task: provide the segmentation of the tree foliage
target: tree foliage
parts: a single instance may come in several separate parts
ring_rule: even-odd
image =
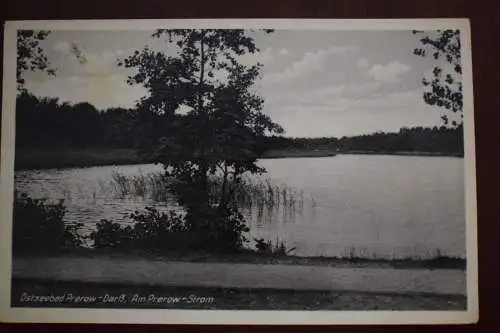
[[[136,70],[136,74],[129,77],[128,83],[144,85],[149,94],[141,100],[138,106],[142,127],[150,130],[149,135],[141,136],[146,139],[141,146],[141,151],[164,165],[167,174],[175,179],[171,188],[182,205],[186,207],[188,221],[208,237],[207,242],[226,237],[225,246],[238,248],[241,244],[241,232],[245,230],[241,215],[231,201],[232,188],[238,185],[241,175],[247,172],[255,173],[264,171],[255,164],[261,154],[266,133],[282,133],[282,128],[262,112],[263,99],[251,89],[262,67],[257,63],[248,67],[239,61],[239,56],[259,52],[254,41],[244,30],[235,29],[227,30],[190,29],[185,30],[158,30],[153,34],[153,38],[164,38],[171,47],[176,48],[176,55],[171,55],[146,48],[123,60],[122,65]],[[217,202],[213,202],[209,190],[210,177],[221,173],[223,180]]]
[[[48,60],[40,44],[40,42],[46,39],[50,32],[46,31],[20,30],[17,33],[17,62],[16,73],[18,90],[22,90],[26,81],[23,76],[24,72],[28,70],[33,71],[40,71],[45,72],[50,75],[55,75],[55,69],[51,68]]]
[[[14,254],[25,253],[57,252],[63,250],[68,250],[77,248],[81,246],[83,241],[82,237],[76,232],[83,224],[69,225],[65,225],[63,220],[66,210],[62,201],[54,204],[38,199],[33,199],[24,194],[16,193],[14,198],[13,219],[13,250]]]
[[[454,128],[449,128],[445,126],[401,128],[398,132],[379,132],[368,134],[354,136],[313,138],[302,138],[268,137],[267,142],[269,149],[280,151],[286,156],[288,151],[300,150],[309,151],[330,151],[350,152],[354,151],[380,153],[413,152],[421,152],[448,155],[463,156],[463,128],[461,124]]]
[[[433,78],[423,78],[423,84],[427,88],[423,96],[426,103],[430,105],[435,105],[460,114],[463,117],[461,113],[463,108],[462,77],[460,30],[438,30],[433,34],[420,31],[414,31],[414,34],[418,35],[423,47],[414,49],[414,54],[422,57],[431,56],[437,60],[444,58],[449,65],[444,68],[436,66],[432,70]],[[448,117],[444,114],[443,121],[448,125]],[[458,125],[454,121],[452,125]]]
[[[17,97],[16,106],[16,147],[20,149],[38,148],[59,149],[115,148],[133,148],[137,130],[136,121],[136,111],[123,108],[112,108],[104,110],[98,110],[88,102],[72,104],[65,102],[60,102],[58,98],[39,98],[23,90]]]

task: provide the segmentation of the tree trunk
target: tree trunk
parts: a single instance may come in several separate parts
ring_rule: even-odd
[[[203,101],[204,95],[205,67],[205,61],[206,63],[204,46],[205,30],[201,30],[200,45],[200,76],[198,86],[198,117],[200,117],[201,127],[202,132],[201,135],[202,139],[206,134],[203,132],[207,130],[207,115],[204,109]],[[201,190],[203,191],[204,199],[209,201],[208,194],[208,177],[207,173],[209,168],[206,157],[207,152],[204,145],[206,139],[201,142],[201,147],[200,167],[199,171]]]
[[[228,168],[227,164],[224,164],[224,169],[222,186],[219,204],[219,208],[224,209],[226,208],[227,201],[226,198],[227,193],[226,192],[227,186]]]

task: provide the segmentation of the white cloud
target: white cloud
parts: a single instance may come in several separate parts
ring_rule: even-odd
[[[370,83],[350,84],[345,84],[322,87],[306,91],[291,91],[280,93],[276,93],[270,96],[266,100],[266,105],[275,106],[289,105],[292,107],[295,105],[309,105],[329,107],[345,104],[345,101],[351,102],[370,98],[374,96],[379,84],[375,82]]]
[[[116,52],[106,52],[99,54],[85,54],[86,61],[83,63],[79,63],[75,64],[77,71],[83,75],[88,76],[106,76],[115,73],[118,67],[117,64],[117,59],[120,55]]]
[[[138,99],[146,95],[146,90],[138,86],[130,86],[125,82],[126,75],[117,74],[106,76],[92,76],[84,77],[80,76],[60,77],[52,77],[41,80],[28,80],[25,87],[34,94],[41,97],[53,96],[59,98],[61,102],[66,101],[71,103],[88,102],[92,104],[99,109],[103,109],[114,106],[132,107]]]
[[[316,52],[308,52],[299,60],[295,62],[284,70],[284,71],[276,73],[271,73],[264,76],[263,81],[266,83],[284,83],[323,69],[325,61],[332,55],[339,56],[343,56],[356,51],[356,48],[351,46],[339,46],[326,49],[322,49]]]
[[[442,124],[440,118],[442,110],[425,104],[422,98],[422,89],[411,90],[397,93],[381,94],[374,92],[376,88],[367,84],[359,85],[343,85],[327,87],[310,91],[302,94],[290,94],[288,102],[284,96],[279,102],[271,106],[269,112],[272,118],[284,127],[288,136],[334,136],[353,135],[378,131],[398,131],[401,127],[422,126],[433,126]],[[363,97],[353,96],[356,89],[365,91]]]
[[[379,64],[372,66],[368,73],[377,81],[384,82],[398,82],[399,76],[410,71],[411,69],[410,65],[403,64],[397,61],[393,61],[386,65]]]
[[[58,52],[60,52],[64,54],[69,54],[71,49],[71,43],[66,41],[59,41],[54,44],[53,49]]]
[[[117,69],[117,59],[123,55],[123,51],[117,50],[112,52],[106,51],[98,53],[91,53],[85,52],[79,44],[75,42],[59,41],[54,44],[53,49],[64,54],[64,59],[58,65],[59,69],[66,68],[69,72],[79,76],[106,76],[114,74]]]
[[[285,48],[281,49],[278,53],[278,56],[289,56],[290,54],[290,52],[286,49]]]
[[[363,68],[367,68],[369,66],[369,62],[368,59],[364,58],[362,58],[357,61],[357,66]]]
[[[251,53],[247,53],[238,57],[238,61],[243,64],[247,66],[252,66],[258,63],[260,63],[265,66],[270,64],[275,61],[276,54],[275,56],[275,51],[271,48],[270,47],[260,51],[253,54]]]

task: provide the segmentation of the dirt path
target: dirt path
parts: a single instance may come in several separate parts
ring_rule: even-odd
[[[459,270],[390,269],[380,268],[345,268],[310,266],[244,264],[222,263],[202,263],[157,261],[133,259],[85,258],[70,258],[35,258],[13,259],[13,278],[36,279],[48,281],[141,284],[164,286],[243,288],[267,288],[297,290],[327,290],[369,292],[428,293],[443,295],[466,295],[466,272]]]

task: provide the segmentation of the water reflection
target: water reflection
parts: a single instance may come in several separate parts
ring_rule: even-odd
[[[259,163],[269,171],[264,177],[254,181],[252,198],[242,198],[245,203],[243,211],[250,228],[250,238],[262,238],[274,241],[284,241],[287,246],[296,248],[294,253],[300,255],[342,255],[354,248],[372,255],[384,256],[426,254],[440,250],[443,254],[465,256],[465,225],[463,159],[438,157],[359,156],[340,155],[330,158],[270,159]],[[136,210],[142,210],[147,204],[161,210],[180,209],[171,196],[157,198],[162,186],[158,176],[163,168],[158,165],[129,165],[125,166],[109,166],[73,169],[21,171],[16,173],[15,183],[18,189],[36,198],[64,199],[68,210],[66,217],[67,223],[82,222],[89,231],[103,218],[122,223],[130,223],[129,214]],[[117,173],[132,180],[134,191],[121,191],[115,180]],[[146,186],[142,181],[151,182],[152,186]]]

